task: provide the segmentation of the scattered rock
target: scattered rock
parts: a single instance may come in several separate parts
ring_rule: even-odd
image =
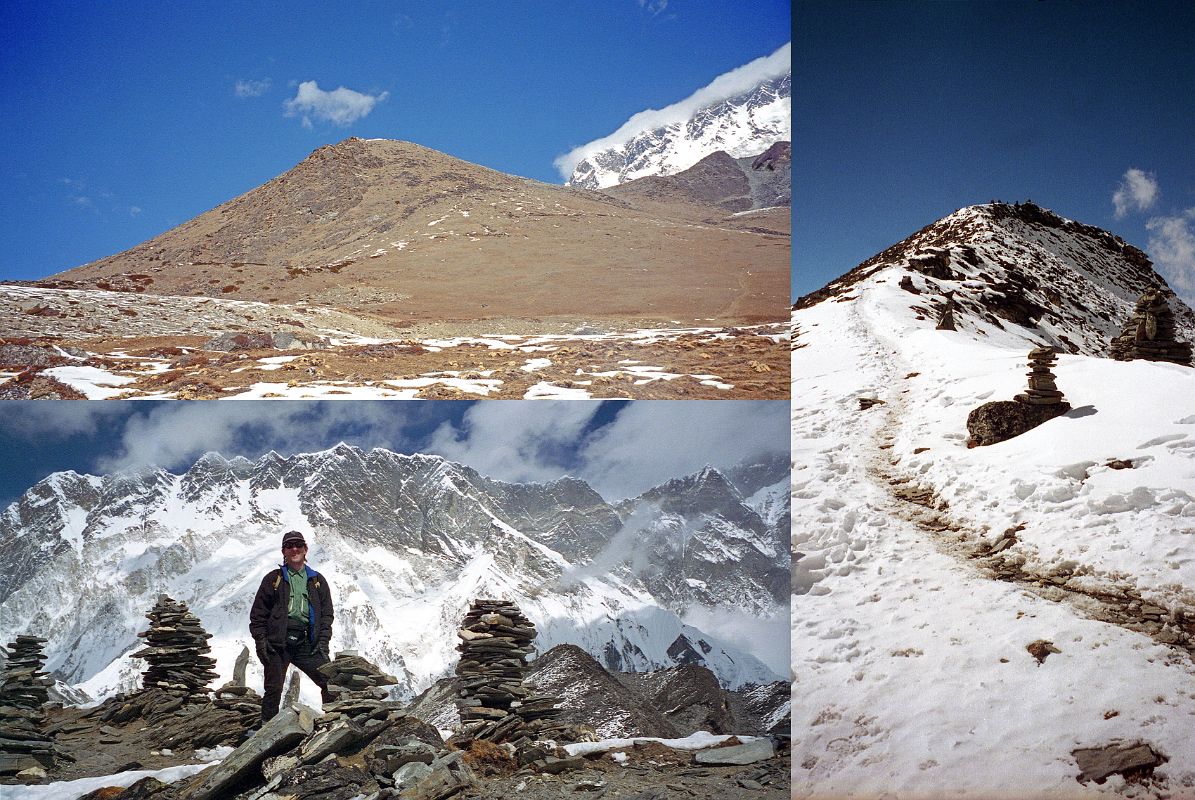
[[[328,342],[322,338],[308,335],[298,335],[286,331],[277,333],[259,332],[226,332],[204,343],[203,348],[210,351],[232,352],[258,350],[322,349],[328,347]]]
[[[1039,665],[1047,658],[1049,654],[1059,654],[1062,652],[1054,646],[1051,642],[1044,640],[1037,640],[1027,645],[1026,650],[1038,661]]]
[[[1165,762],[1166,758],[1152,749],[1149,745],[1139,742],[1129,744],[1113,743],[1102,747],[1075,749],[1072,753],[1081,771],[1077,779],[1081,783],[1092,781],[1102,785],[1111,774],[1119,774],[1127,777],[1134,776],[1146,776],[1152,774],[1154,768]]]
[[[297,709],[287,708],[282,710],[251,737],[218,764],[200,773],[195,780],[184,788],[180,795],[185,800],[206,800],[227,796],[226,790],[245,778],[268,757],[288,750],[313,731],[315,712],[303,705]]]

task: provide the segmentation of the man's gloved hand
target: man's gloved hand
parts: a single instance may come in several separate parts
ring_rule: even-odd
[[[268,662],[270,653],[272,652],[268,643],[264,638],[255,640],[256,652],[260,662],[264,665]]]
[[[323,656],[323,658],[330,660],[329,649],[329,642],[326,640],[320,640],[315,646],[312,653],[317,653]]]

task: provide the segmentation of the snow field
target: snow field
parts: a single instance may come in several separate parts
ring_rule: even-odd
[[[1195,795],[1195,673],[1190,656],[1134,632],[1085,618],[1070,606],[1041,599],[1013,584],[992,580],[917,523],[917,515],[893,496],[889,478],[930,489],[967,536],[996,540],[1008,527],[1024,524],[1015,547],[1048,569],[1075,569],[1087,580],[1122,581],[1169,605],[1191,604],[1195,471],[1195,371],[1166,365],[1062,355],[1054,374],[1075,411],[1005,443],[967,450],[966,413],[986,400],[1009,399],[1026,386],[1025,354],[1036,343],[1007,333],[986,341],[912,322],[908,294],[872,281],[849,303],[826,303],[798,312],[793,367],[793,548],[796,554],[792,619],[793,797],[1139,797]],[[1072,750],[1116,741],[1146,741],[1171,760],[1155,772],[1166,784],[1162,796],[1115,776],[1102,786],[1078,784]],[[1058,648],[1040,664],[1025,647],[1038,639]],[[1115,470],[1104,465],[1111,459],[1134,459],[1134,469]],[[884,401],[861,411],[859,397]]]

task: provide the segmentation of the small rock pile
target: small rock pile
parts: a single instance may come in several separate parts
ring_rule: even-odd
[[[1192,367],[1192,344],[1175,340],[1175,327],[1173,314],[1168,305],[1165,293],[1156,287],[1146,291],[1137,302],[1132,313],[1121,334],[1112,340],[1109,350],[1110,357],[1116,360],[1127,361],[1137,359],[1169,362]]]
[[[1026,392],[1016,395],[1013,400],[1021,403],[1046,406],[1050,405],[1065,404],[1064,395],[1057,387],[1051,369],[1056,363],[1056,352],[1050,347],[1039,347],[1029,351],[1028,358],[1030,370],[1028,374],[1029,386]]]
[[[531,644],[536,635],[534,626],[513,603],[498,600],[480,599],[474,601],[466,615],[458,634],[462,641],[457,648],[462,655],[456,669],[459,696],[457,704],[463,727],[456,739],[463,741],[482,739],[494,742],[514,741],[525,738],[545,738],[566,728],[559,721],[558,699],[545,694],[534,694],[523,682],[527,664],[524,658],[534,651]]]
[[[46,673],[40,671],[46,660],[42,649],[46,639],[28,635],[19,635],[7,647],[9,655],[0,687],[0,774],[14,774],[30,768],[48,768],[54,765],[56,755],[53,739],[44,732],[46,720],[42,706],[48,701],[48,687],[53,683]]]
[[[235,662],[233,679],[218,688],[215,692],[213,703],[219,708],[237,714],[245,728],[252,727],[254,723],[260,719],[261,709],[261,696],[246,685],[245,674],[250,654],[248,648],[244,647]]]
[[[319,671],[329,678],[329,690],[337,699],[323,705],[324,721],[340,719],[346,717],[362,722],[373,719],[384,719],[402,707],[402,702],[387,700],[390,690],[383,688],[399,683],[395,676],[384,673],[368,660],[351,651],[340,651],[336,658],[320,667]]]
[[[1018,436],[1049,420],[1067,413],[1072,408],[1057,387],[1051,368],[1056,362],[1055,351],[1049,347],[1037,347],[1029,352],[1029,388],[1024,392],[1016,395],[1013,401],[995,401],[982,404],[969,413],[966,423],[969,434],[967,447],[992,445]]]
[[[945,293],[945,302],[936,325],[936,330],[956,330],[956,326],[954,318],[954,311],[956,306],[952,292]]]
[[[156,688],[180,697],[191,698],[197,694],[208,695],[208,685],[218,674],[212,669],[216,661],[206,654],[211,651],[206,640],[212,637],[205,631],[197,618],[189,612],[186,604],[161,595],[154,607],[146,616],[151,622],[150,629],[136,635],[146,640],[146,647],[132,656],[145,659],[149,664],[142,676],[142,685],[145,690]]]

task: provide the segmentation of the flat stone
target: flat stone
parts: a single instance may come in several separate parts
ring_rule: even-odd
[[[224,790],[239,781],[268,757],[288,750],[312,732],[316,712],[304,706],[282,710],[259,730],[217,765],[198,774],[197,780],[186,787],[179,795],[186,800],[208,800],[225,796]]]
[[[1162,763],[1161,757],[1149,746],[1140,742],[1128,744],[1116,743],[1097,748],[1082,748],[1071,751],[1081,771],[1078,780],[1082,783],[1093,781],[1102,785],[1109,775],[1151,768]]]
[[[742,744],[726,747],[714,748],[698,751],[694,759],[697,764],[718,765],[745,765],[772,758],[775,754],[774,742],[769,738],[761,738]]]

